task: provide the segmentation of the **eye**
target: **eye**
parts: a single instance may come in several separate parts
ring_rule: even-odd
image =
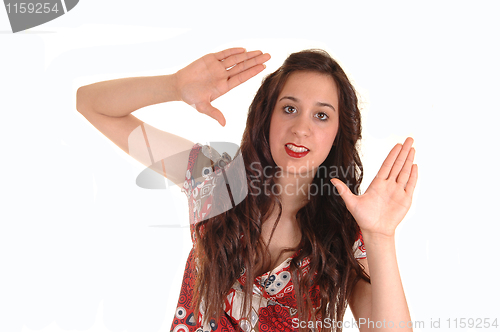
[[[288,114],[290,114],[296,112],[296,109],[292,106],[287,105],[283,107],[284,112]]]
[[[318,113],[317,112],[316,116],[319,120],[324,121],[326,121],[329,117],[326,113],[322,112]]]

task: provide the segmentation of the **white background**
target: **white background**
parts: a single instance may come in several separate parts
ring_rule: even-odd
[[[76,88],[93,82],[131,76],[170,74],[205,54],[236,46],[262,50],[273,55],[265,72],[214,102],[226,115],[227,125],[224,129],[213,120],[180,103],[163,104],[139,110],[133,114],[156,127],[185,137],[195,142],[224,141],[239,143],[244,126],[247,109],[264,75],[276,70],[289,53],[307,48],[324,48],[343,65],[362,97],[364,186],[368,185],[391,147],[408,136],[414,137],[420,176],[412,208],[398,229],[397,246],[399,264],[412,317],[425,323],[424,331],[437,330],[429,322],[440,320],[442,330],[448,326],[447,318],[500,318],[496,240],[498,233],[498,94],[500,73],[498,39],[500,28],[496,1],[463,1],[375,2],[253,1],[240,4],[234,1],[112,1],[82,0],[74,9],[58,19],[17,34],[12,34],[5,9],[0,9],[0,102],[1,118],[0,331],[114,331],[142,332],[169,331],[178,297],[183,269],[190,245],[185,198],[176,189],[148,190],[137,187],[134,179],[145,168],[116,147],[82,117],[75,109]]]

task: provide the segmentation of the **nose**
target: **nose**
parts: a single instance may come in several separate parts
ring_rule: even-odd
[[[311,130],[312,130],[310,122],[308,118],[304,113],[300,116],[295,118],[294,120],[295,120],[292,126],[292,133],[299,137],[302,136],[307,137],[311,135]]]

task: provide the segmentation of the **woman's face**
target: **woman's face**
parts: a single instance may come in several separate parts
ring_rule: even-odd
[[[279,96],[272,115],[269,136],[271,153],[275,163],[289,173],[305,175],[307,173],[314,175],[317,167],[321,165],[329,154],[338,130],[339,121],[338,106],[338,93],[336,84],[331,76],[314,72],[300,71],[291,74],[287,80]]]

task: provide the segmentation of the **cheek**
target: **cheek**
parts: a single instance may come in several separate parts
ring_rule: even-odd
[[[339,128],[339,120],[337,117],[335,125],[333,125],[331,130],[330,133],[329,141],[331,141],[333,145],[333,143],[335,140],[338,134]]]
[[[338,128],[336,127],[324,133],[320,139],[323,143],[324,149],[322,153],[322,155],[323,153],[325,160],[328,155],[331,149],[336,137],[338,132]]]
[[[332,146],[335,141],[338,133],[338,128],[336,128],[333,134],[330,139],[332,143]]]

